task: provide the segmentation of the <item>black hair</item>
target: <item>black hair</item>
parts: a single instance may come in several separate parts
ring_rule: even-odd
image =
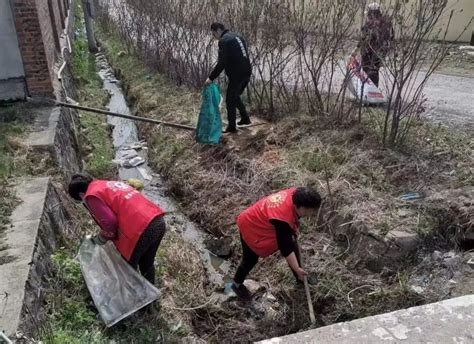
[[[76,200],[80,201],[82,199],[81,198],[78,193],[86,193],[89,185],[93,180],[93,178],[86,174],[78,173],[72,176],[70,182],[68,186],[68,192],[71,197]]]
[[[220,30],[224,31],[226,29],[224,25],[223,24],[218,22],[215,22],[211,24],[211,31],[215,31],[215,32],[220,29]]]
[[[319,193],[314,189],[310,187],[300,187],[296,189],[293,195],[293,203],[296,208],[304,207],[305,208],[311,208],[316,209],[320,207],[321,203],[321,197]]]

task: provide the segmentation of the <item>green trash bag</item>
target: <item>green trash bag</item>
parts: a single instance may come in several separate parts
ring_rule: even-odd
[[[221,98],[219,87],[216,83],[212,83],[205,86],[202,92],[202,101],[196,132],[196,141],[205,144],[218,144],[222,133],[222,125],[219,107]]]

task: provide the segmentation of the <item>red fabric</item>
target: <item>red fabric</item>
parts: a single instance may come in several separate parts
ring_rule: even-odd
[[[98,198],[111,208],[118,218],[118,234],[114,242],[118,250],[128,262],[139,238],[150,222],[156,217],[164,214],[163,210],[143,196],[140,192],[136,190],[127,184],[119,181],[113,181],[97,180],[92,182],[89,186],[85,196],[85,202],[87,203],[88,199],[93,196]]]
[[[237,224],[243,239],[252,250],[254,252],[261,257],[265,257],[270,255],[278,250],[277,238],[275,228],[269,221],[273,219],[283,221],[289,224],[292,230],[296,233],[298,226],[298,219],[292,198],[296,188],[290,188],[263,198],[250,207],[243,211],[237,218]]]
[[[98,224],[101,228],[100,236],[106,240],[112,240],[116,239],[117,235],[118,227],[118,218],[109,206],[108,206],[102,201],[98,198],[94,196],[89,196],[86,201],[86,206]]]

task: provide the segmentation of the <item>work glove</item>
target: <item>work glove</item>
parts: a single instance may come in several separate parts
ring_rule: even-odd
[[[103,239],[100,235],[96,235],[91,238],[92,242],[97,245],[104,245],[107,241]]]
[[[140,180],[132,178],[129,178],[127,181],[128,184],[134,188],[139,191],[142,191],[144,188],[144,183]]]

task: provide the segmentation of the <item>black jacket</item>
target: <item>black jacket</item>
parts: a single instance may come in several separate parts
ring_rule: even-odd
[[[209,76],[210,81],[216,79],[224,69],[229,79],[241,79],[250,77],[251,73],[251,66],[248,53],[247,45],[244,39],[238,34],[225,30],[220,39],[218,44],[219,48],[217,64]]]

